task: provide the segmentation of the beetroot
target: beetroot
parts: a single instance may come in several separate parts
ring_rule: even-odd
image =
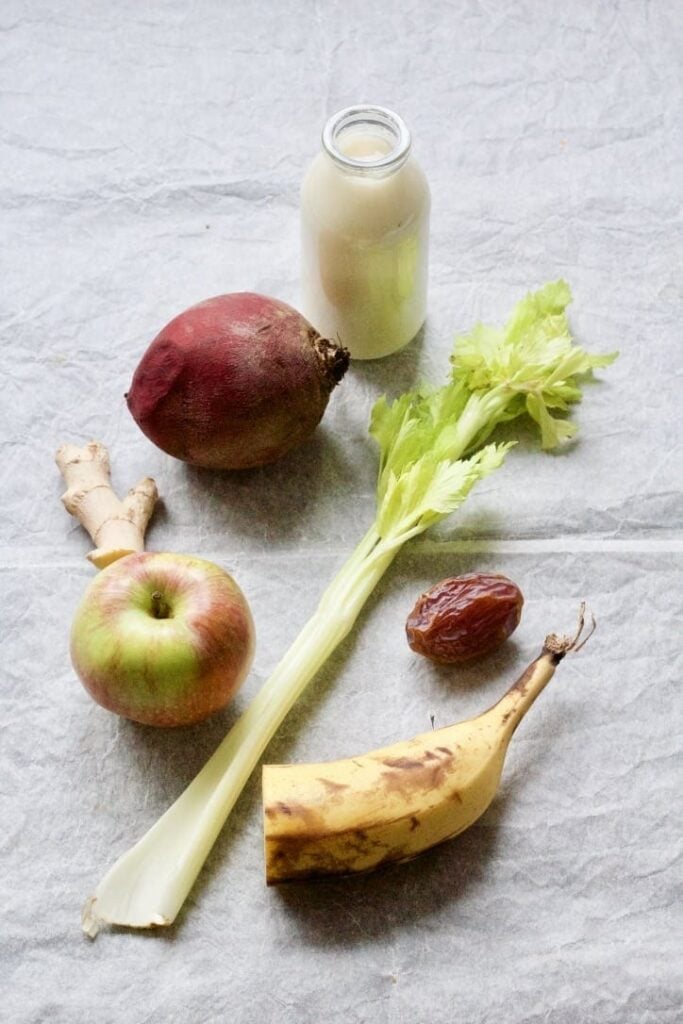
[[[126,400],[131,413],[146,436],[168,454],[195,465],[217,469],[243,469],[271,463],[308,438],[325,412],[330,393],[346,372],[350,358],[346,350],[323,338],[296,310],[280,301],[252,293],[232,293],[212,298],[190,308],[171,321],[152,341],[136,370]]]

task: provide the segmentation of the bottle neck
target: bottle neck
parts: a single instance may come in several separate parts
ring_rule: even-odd
[[[394,173],[402,167],[409,155],[411,143],[410,132],[401,118],[386,108],[375,106],[358,106],[344,109],[331,117],[325,125],[322,136],[323,149],[336,166],[345,173],[362,177],[383,177]]]

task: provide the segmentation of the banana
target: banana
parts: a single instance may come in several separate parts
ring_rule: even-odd
[[[264,765],[262,778],[266,872],[267,884],[368,871],[382,864],[407,860],[465,830],[483,814],[497,792],[508,744],[519,722],[549,681],[566,653],[584,646],[578,643],[584,623],[582,606],[577,634],[572,638],[548,635],[540,654],[495,705],[477,717],[355,757],[327,763]]]

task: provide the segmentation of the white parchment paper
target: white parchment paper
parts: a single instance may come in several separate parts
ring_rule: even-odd
[[[9,1024],[260,1022],[307,1024],[575,1023],[672,1024],[681,1020],[681,717],[682,524],[680,400],[681,360],[681,17],[676,3],[442,2],[181,2],[6,0],[0,7],[0,177],[2,389],[0,403],[0,575],[3,595],[0,784],[1,1018]],[[365,427],[375,397],[445,375],[453,335],[480,319],[500,321],[524,292],[562,275],[574,289],[572,324],[579,340],[593,350],[621,349],[621,359],[586,390],[579,441],[562,455],[542,455],[529,430],[501,470],[474,493],[461,513],[401,554],[346,644],[331,659],[269,749],[268,760],[330,759],[371,748],[475,713],[494,701],[551,630],[570,630],[581,598],[599,617],[599,630],[580,656],[568,660],[514,738],[500,794],[486,815],[462,837],[410,864],[358,879],[272,891],[265,889],[257,776],[238,804],[176,926],[151,936],[113,930],[92,943],[80,934],[80,905],[113,860],[147,829],[192,778],[305,622],[324,586],[373,519],[376,458]],[[237,476],[193,470],[167,458],[140,435],[122,398],[145,346],[169,318],[196,301],[224,291],[256,290],[298,303],[298,188],[327,114],[360,100],[393,106],[408,122],[433,191],[430,314],[423,336],[397,357],[351,368],[310,445],[275,466]],[[145,729],[110,715],[91,702],[69,666],[68,632],[73,611],[93,571],[84,558],[89,540],[61,507],[55,447],[94,437],[109,445],[117,490],[151,473],[164,497],[149,533],[149,548],[203,554],[232,571],[252,604],[259,639],[254,671],[232,708],[200,727],[173,732]],[[486,663],[456,674],[430,666],[407,650],[402,625],[418,593],[440,577],[479,568],[507,572],[527,595],[524,617],[513,641]]]

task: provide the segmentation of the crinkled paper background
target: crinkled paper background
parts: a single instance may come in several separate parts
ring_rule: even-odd
[[[673,1024],[681,1020],[681,773],[682,467],[681,452],[681,67],[683,18],[676,0],[589,1],[221,0],[6,0],[0,5],[1,439],[2,688],[0,793],[2,1018],[8,1024],[192,1024],[213,1021],[285,1024],[490,1024]],[[190,780],[306,620],[324,586],[372,520],[375,454],[365,429],[373,398],[444,376],[453,335],[482,318],[498,322],[525,291],[563,275],[574,289],[573,328],[589,349],[622,351],[621,359],[586,390],[579,441],[563,455],[542,455],[530,433],[452,521],[404,550],[347,642],[331,659],[268,751],[269,760],[327,759],[363,751],[485,708],[536,651],[546,631],[570,629],[582,597],[599,617],[599,630],[581,655],[568,661],[514,738],[499,798],[472,830],[413,863],[355,880],[272,891],[264,887],[257,777],[246,790],[175,927],[151,936],[113,930],[90,942],[79,932],[80,905],[115,857],[141,835]],[[433,191],[430,314],[424,336],[398,357],[353,367],[311,443],[285,462],[240,476],[208,474],[173,462],[146,442],[126,411],[123,394],[146,344],[182,308],[221,291],[256,290],[298,303],[298,188],[327,114],[364,99],[394,107],[407,119]],[[118,720],[90,702],[70,667],[66,640],[73,611],[93,571],[84,558],[89,540],[59,504],[62,485],[52,457],[59,442],[94,438],[109,445],[118,491],[150,472],[164,498],[149,533],[149,547],[203,554],[232,570],[252,604],[259,636],[253,674],[233,707],[206,725],[170,734]],[[456,675],[421,662],[405,645],[402,623],[418,592],[445,575],[494,568],[517,579],[528,599],[515,640],[487,663]]]

